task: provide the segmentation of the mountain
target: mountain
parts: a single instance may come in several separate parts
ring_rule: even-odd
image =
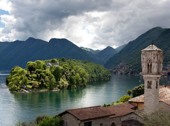
[[[97,57],[101,59],[103,63],[105,63],[113,56],[117,53],[115,49],[109,46],[107,47],[96,54]]]
[[[140,60],[141,50],[146,47],[152,43],[159,47],[160,48],[164,51],[164,64],[165,66],[169,63],[170,59],[170,29],[168,28],[154,27],[156,28],[153,28],[141,35],[139,37],[134,40],[130,42],[118,53],[109,59],[105,65],[105,67],[112,69],[113,69],[114,72],[123,73],[139,73],[141,70],[141,65]]]
[[[81,47],[80,48],[82,49],[88,52],[89,53],[96,54],[101,51],[99,50],[94,50],[89,48]]]
[[[33,38],[29,37],[26,41],[17,41],[19,40],[12,42],[0,42],[0,70],[8,70],[12,68],[14,66],[18,65],[22,67],[26,67],[25,66],[28,61],[41,60],[55,58],[68,58],[84,60],[90,61],[101,64],[101,61],[94,57],[93,57],[86,52],[68,40],[66,39],[52,39],[48,42],[38,39]]]
[[[125,45],[122,45],[118,47],[115,49],[117,53],[121,51],[127,44],[123,44]]]
[[[84,50],[90,55],[96,59],[97,59],[102,62],[101,63],[101,64],[105,64],[109,59],[110,58],[116,54],[117,52],[115,49],[109,46],[107,47],[102,50],[95,50],[88,48],[80,47]]]

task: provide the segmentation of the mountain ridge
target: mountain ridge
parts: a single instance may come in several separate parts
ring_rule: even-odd
[[[2,62],[0,62],[0,70],[8,70],[15,66],[18,66],[25,67],[25,64],[29,61],[42,60],[56,58],[67,58],[83,60],[94,62],[100,64],[104,64],[100,57],[99,59],[97,56],[82,49],[70,41],[64,38],[61,39],[57,38],[51,38],[49,41],[49,42],[39,39],[33,38],[34,37],[30,37],[24,41],[17,40],[12,42],[1,42],[0,45],[0,61],[4,61]]]
[[[168,28],[167,28],[156,27],[149,30],[142,34],[134,40],[129,42],[120,52],[116,54],[108,60],[104,67],[106,67],[110,69],[113,69],[113,71],[121,74],[138,73],[141,71],[141,67],[140,60],[141,50],[146,47],[153,43],[154,44],[163,50],[165,54],[164,65],[165,67],[167,64],[169,60],[170,62],[170,52],[167,51],[170,50],[170,29]]]
[[[123,45],[115,49],[109,46],[105,48],[102,50],[95,50],[88,48],[79,47],[70,41],[64,38],[51,38],[48,42],[43,40],[30,37],[26,40],[25,41],[17,40],[13,42],[0,42],[0,62],[0,70],[8,70],[12,68],[14,66],[18,65],[22,67],[25,67],[26,62],[30,61],[41,60],[56,58],[69,58],[73,59],[84,60],[94,62],[105,66],[106,68],[111,69],[115,72],[122,73],[138,73],[141,71],[140,58],[141,50],[146,47],[150,44],[152,43],[159,47],[159,48],[163,49],[165,57],[164,61],[164,65],[167,66],[170,62],[170,28],[166,28],[156,27],[147,31],[139,36],[135,39],[129,42],[125,45]]]

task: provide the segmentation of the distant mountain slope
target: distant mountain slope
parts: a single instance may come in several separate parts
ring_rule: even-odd
[[[109,46],[107,47],[96,54],[97,57],[101,59],[103,63],[105,63],[113,56],[117,53],[115,49]]]
[[[89,48],[81,47],[80,48],[90,53],[96,54],[100,52],[100,50],[94,50]]]
[[[156,27],[152,29],[143,34],[136,39],[130,42],[118,53],[108,60],[108,62],[104,65],[108,68],[114,68],[115,71],[125,73],[133,72],[138,73],[141,71],[141,67],[140,60],[141,50],[146,47],[152,43],[154,44],[163,50],[165,54],[164,55],[165,59],[164,60],[164,64],[167,64],[170,60],[170,29],[168,28],[164,29],[159,27]]]
[[[121,51],[127,44],[123,44],[125,45],[122,45],[116,48],[115,49],[117,53]]]
[[[97,60],[101,61],[102,64],[104,64],[113,56],[118,52],[113,48],[109,46],[107,47],[102,50],[95,50],[88,48],[80,47],[84,50],[90,55],[96,59],[99,59]]]
[[[25,64],[29,61],[48,59],[55,58],[63,58],[61,57],[76,59],[91,61],[96,63],[100,63],[102,62],[97,59],[96,59],[90,55],[85,51],[81,49],[77,46],[72,43],[66,39],[52,39],[48,42],[38,39],[33,38],[29,38],[25,41],[5,42],[0,42],[0,70],[8,70],[17,65],[24,67],[25,67]]]

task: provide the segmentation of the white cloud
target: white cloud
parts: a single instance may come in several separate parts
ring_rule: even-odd
[[[0,8],[1,10],[10,11],[11,9],[11,1],[9,0],[0,0]]]
[[[1,16],[1,21],[5,24],[4,28],[0,30],[0,41],[19,39],[25,40],[30,36],[46,40],[56,37],[57,38],[66,38],[70,40],[79,46],[83,46],[93,48],[103,48],[107,46],[111,46],[116,47],[126,43],[134,39],[146,31],[153,27],[159,26],[164,27],[170,27],[170,14],[169,12],[170,0],[106,0],[108,1],[100,0],[50,0],[50,2],[47,0],[16,0],[12,1],[8,0],[0,0],[0,9],[7,10],[10,15],[5,15]]]

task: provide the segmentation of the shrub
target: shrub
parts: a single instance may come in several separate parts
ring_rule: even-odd
[[[56,117],[45,116],[47,117],[43,117],[40,119],[39,117],[37,126],[62,126],[63,124],[63,122],[60,117],[56,116]]]

